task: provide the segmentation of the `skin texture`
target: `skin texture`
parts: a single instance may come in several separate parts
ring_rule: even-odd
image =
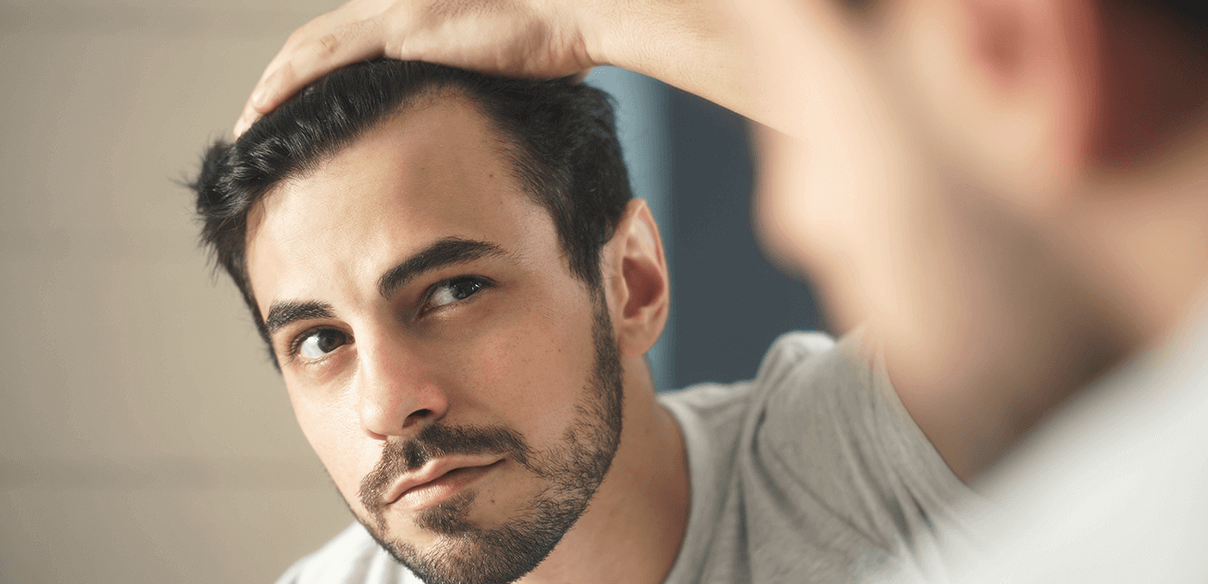
[[[669,414],[656,404],[643,354],[656,339],[666,319],[667,281],[657,230],[643,202],[633,201],[603,253],[604,289],[594,295],[569,270],[561,254],[551,219],[522,192],[482,115],[462,97],[448,93],[398,114],[307,174],[286,181],[269,194],[251,218],[247,254],[250,279],[262,312],[271,315],[273,306],[313,307],[277,325],[272,340],[299,424],[354,513],[400,556],[430,560],[428,568],[454,579],[468,572],[439,558],[446,551],[457,559],[489,547],[483,535],[531,518],[534,501],[591,503],[545,561],[522,582],[611,580],[619,574],[628,581],[659,581],[671,565],[686,522],[688,496],[682,440]],[[491,249],[414,274],[383,296],[383,275],[433,244],[454,241],[486,243]],[[460,490],[418,489],[389,504],[399,481],[423,481],[448,471]],[[614,428],[609,415],[623,392],[622,428]],[[503,582],[516,574],[505,570],[495,575]],[[628,558],[622,567],[608,563],[618,557]]]
[[[956,474],[971,481],[1076,392],[1115,366],[1163,342],[1208,288],[1208,201],[1202,195],[1208,159],[1208,91],[1203,44],[1170,20],[1138,4],[1087,0],[886,0],[858,13],[826,0],[738,0],[598,2],[469,2],[453,15],[437,16],[425,2],[352,3],[304,27],[270,66],[244,117],[266,111],[310,77],[366,54],[423,59],[516,75],[562,74],[595,64],[614,64],[647,74],[726,106],[772,128],[761,133],[760,184],[756,215],[765,244],[782,263],[815,279],[829,312],[842,328],[863,321],[885,354],[891,378],[904,404]],[[491,35],[467,35],[468,30],[499,30]]]

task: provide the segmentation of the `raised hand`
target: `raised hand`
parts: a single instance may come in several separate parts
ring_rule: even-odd
[[[418,60],[504,75],[548,78],[572,75],[599,65],[614,65],[641,73],[705,98],[796,138],[816,136],[818,120],[825,122],[834,105],[820,101],[812,86],[849,86],[849,76],[856,71],[838,2],[815,0],[354,0],[299,27],[265,70],[235,127],[235,136],[242,134],[255,120],[316,79],[341,66],[376,57]]]
[[[557,77],[575,74],[598,64],[588,52],[589,44],[576,10],[581,3],[546,0],[352,0],[337,9],[320,16],[295,31],[262,75],[235,126],[235,136],[242,134],[260,115],[272,111],[284,100],[324,74],[342,66],[367,59],[384,56],[404,60],[420,60],[493,73],[530,77]]]

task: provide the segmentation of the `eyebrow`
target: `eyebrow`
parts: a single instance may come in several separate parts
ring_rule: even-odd
[[[453,237],[448,237],[437,241],[385,272],[378,280],[379,293],[387,300],[404,284],[425,273],[452,265],[490,256],[507,256],[506,250],[493,243]],[[265,326],[270,337],[281,328],[298,321],[334,317],[334,310],[331,304],[315,301],[279,301],[271,304],[265,319]]]
[[[334,314],[334,310],[330,304],[312,301],[286,301],[284,302],[274,302],[270,307],[265,320],[265,326],[270,336],[280,329],[291,323],[298,321],[322,318],[331,318]]]
[[[378,281],[379,294],[388,301],[400,287],[422,274],[449,266],[486,257],[507,256],[504,249],[493,243],[453,237],[448,237],[435,242],[384,273]]]

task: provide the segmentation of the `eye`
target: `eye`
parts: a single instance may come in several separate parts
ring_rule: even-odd
[[[444,281],[434,286],[429,294],[427,308],[439,308],[466,299],[487,286],[486,282],[480,278],[464,276]]]
[[[296,346],[294,354],[303,359],[309,361],[320,359],[348,342],[347,334],[335,329],[326,328],[311,331],[303,336]]]

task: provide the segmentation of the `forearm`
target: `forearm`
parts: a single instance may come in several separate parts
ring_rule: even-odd
[[[580,3],[582,13],[578,16],[587,50],[593,63],[613,65],[648,75],[683,90],[693,93],[784,133],[803,139],[809,135],[810,120],[825,112],[828,105],[810,92],[811,81],[828,84],[837,74],[848,78],[854,63],[847,48],[852,44],[837,20],[850,17],[831,0],[592,0]]]

